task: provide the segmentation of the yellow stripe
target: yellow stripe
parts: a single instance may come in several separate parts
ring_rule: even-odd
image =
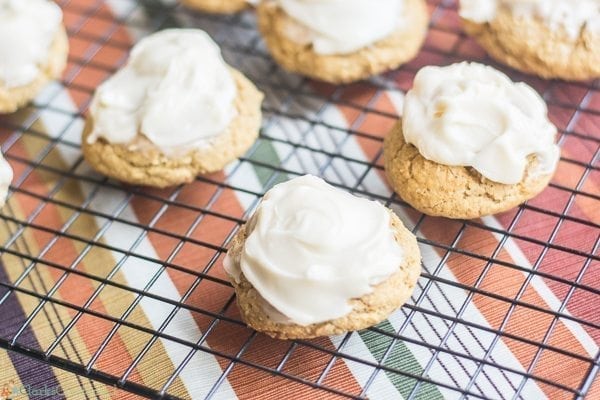
[[[159,389],[175,369],[161,342],[157,341],[136,369],[142,379],[139,383]],[[92,304],[91,308],[108,315],[119,318],[136,297],[130,292],[106,286]],[[50,327],[54,326],[61,332],[60,320],[66,325],[75,315],[74,311],[58,307],[58,316],[47,304],[44,308],[51,318],[39,316],[34,320],[34,331],[42,346],[48,346],[56,336]],[[115,265],[116,261],[110,251],[94,246],[77,267],[99,277],[106,277]],[[53,354],[79,362],[87,363],[92,357],[79,333],[80,320],[63,340],[64,349],[58,347]],[[132,359],[136,357],[150,338],[149,335],[121,327],[114,341],[119,335],[123,341],[124,348]],[[98,230],[95,218],[83,212],[68,230],[69,233],[91,240]],[[57,192],[54,198],[71,204],[83,204],[84,197],[77,182],[70,180]],[[48,145],[47,141],[26,134],[20,142],[25,148],[28,154],[38,154]],[[57,150],[53,149],[44,160],[44,164],[60,170],[67,170],[67,166]],[[41,170],[36,170],[37,175],[47,188],[53,189],[59,176]],[[129,321],[144,326],[151,326],[142,310],[138,307],[129,317]],[[168,391],[172,394],[183,397],[189,396],[179,377]],[[61,224],[73,215],[74,211],[66,208],[47,204],[59,214]],[[23,237],[33,254],[39,254],[39,249],[28,228]],[[109,330],[99,332],[85,332],[87,343],[93,339],[98,345]],[[35,269],[40,271],[41,280],[45,282],[54,282],[47,266],[39,265]],[[24,282],[23,287],[38,292],[42,289],[40,279],[30,274],[34,284]],[[97,281],[71,276],[67,279],[79,279],[84,284],[92,284],[92,289],[87,288],[86,300],[97,287]],[[38,300],[22,298],[30,296],[19,296],[26,312],[31,312]],[[13,267],[21,261],[15,257],[6,261],[10,271],[22,271],[23,267]],[[85,243],[78,241],[72,241],[74,254],[81,254],[85,247]],[[127,285],[122,273],[118,273],[113,277],[114,281]],[[45,131],[44,126],[37,121],[33,127],[38,131]],[[12,197],[11,202],[16,213],[19,208]],[[7,238],[10,233],[5,231],[0,236]],[[81,361],[76,357],[75,348],[81,356]],[[23,220],[23,212],[18,212],[18,218]],[[69,262],[74,257],[65,257]],[[53,297],[61,298],[58,292]],[[100,356],[107,358],[110,354]]]
[[[0,348],[0,400],[4,400],[6,396],[7,390],[10,394],[15,388],[20,388],[22,385],[22,383],[17,372],[14,368],[11,360],[6,350]],[[28,395],[19,396],[19,400],[24,399],[28,399]]]

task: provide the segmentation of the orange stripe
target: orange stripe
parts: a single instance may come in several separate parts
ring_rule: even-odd
[[[581,251],[587,253],[591,253],[597,237],[597,228],[574,222],[564,221],[552,243],[568,248]],[[540,271],[575,282],[575,280],[586,262],[585,258],[558,250],[550,249],[545,255],[543,261],[539,267]],[[511,231],[515,234],[536,239],[546,242],[558,222],[558,218],[532,211],[526,210],[521,216],[517,224]],[[597,300],[595,294],[582,290],[575,290],[567,306],[570,313],[575,317],[596,323],[600,323],[600,316],[590,304],[594,304]],[[549,188],[542,194],[528,203],[544,210],[551,210],[558,213],[562,213],[571,194],[564,190]],[[595,200],[589,197],[577,196],[569,211],[570,216],[599,223],[600,219]],[[561,162],[553,181],[574,189],[584,169],[571,163]],[[529,242],[519,241],[519,245],[531,264],[535,263],[539,257],[543,247]],[[564,299],[570,289],[570,285],[544,279],[546,283],[560,300]],[[590,267],[584,277],[582,283],[593,286],[600,278],[600,270]],[[514,212],[507,212],[496,217],[505,228],[510,224],[514,216]],[[600,343],[600,331],[584,325],[583,327],[597,343]],[[591,189],[598,184],[590,176],[586,182],[587,188]],[[564,156],[570,157],[569,153],[562,152]]]
[[[600,375],[597,375],[595,379],[591,386],[587,396],[588,399],[600,399]]]

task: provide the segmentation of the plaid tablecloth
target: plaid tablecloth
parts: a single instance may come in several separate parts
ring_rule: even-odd
[[[284,72],[272,62],[256,33],[252,12],[230,17],[204,16],[160,0],[61,0],[72,47],[64,79],[49,86],[30,107],[13,115],[0,117],[0,141],[15,174],[10,200],[1,211],[0,325],[0,398],[129,398],[155,394],[185,398],[260,399],[367,397],[373,399],[409,398],[416,399],[492,398],[569,399],[586,390],[590,399],[600,399],[600,381],[592,379],[597,371],[600,337],[600,177],[598,160],[600,144],[600,92],[597,85],[548,82],[502,69],[533,85],[549,101],[551,118],[561,131],[562,160],[550,187],[527,205],[500,215],[467,222],[421,216],[392,194],[382,172],[381,140],[398,117],[404,95],[418,67],[468,59],[490,62],[474,42],[462,35],[454,1],[429,1],[433,24],[424,51],[406,67],[366,82],[340,87],[318,84]],[[304,173],[317,174],[342,187],[390,205],[419,238],[425,270],[410,303],[375,328],[346,335],[299,342],[275,341],[243,326],[221,263],[231,237],[271,185]],[[260,140],[246,156],[220,173],[202,177],[192,184],[164,191],[123,186],[94,173],[80,156],[80,134],[93,89],[125,61],[131,44],[149,32],[172,26],[205,28],[222,45],[226,60],[243,71],[266,93],[264,125]]]

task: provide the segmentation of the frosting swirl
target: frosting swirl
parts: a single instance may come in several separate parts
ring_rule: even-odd
[[[518,17],[527,18],[539,18],[552,30],[564,29],[571,38],[576,39],[584,28],[593,32],[600,32],[600,0],[460,0],[460,15],[464,18],[479,23],[490,22],[494,20],[498,11],[502,7],[507,8]]]
[[[48,59],[50,46],[60,26],[62,19],[62,11],[55,3],[45,0],[0,0],[0,85],[8,88],[12,88],[26,85],[32,82],[40,73],[40,68]]]
[[[280,7],[290,16],[299,23],[300,27],[289,27],[288,34],[289,38],[299,43],[312,43],[314,51],[319,54],[346,54],[354,52],[374,43],[388,36],[401,26],[401,15],[405,0],[377,0],[373,1],[355,0],[276,0]]]
[[[463,62],[446,67],[425,67],[417,73],[412,90],[407,93],[403,113],[403,129],[405,140],[416,146],[424,157],[438,163],[453,166],[470,166],[492,181],[507,184],[515,184],[521,182],[530,155],[536,155],[538,162],[537,173],[546,174],[555,171],[560,151],[555,143],[556,127],[548,120],[546,103],[531,87],[523,83],[514,83],[504,74],[490,67],[479,64]]]
[[[403,259],[403,250],[395,239],[388,210],[379,203],[356,197],[335,188],[315,176],[303,176],[275,186],[267,193],[248,225],[249,234],[245,242],[239,265],[235,265],[230,259],[226,259],[225,266],[231,276],[238,280],[241,273],[273,308],[296,324],[305,325],[332,320],[346,315],[353,310],[348,300],[361,297],[373,291],[372,286],[382,282],[399,269]]]
[[[126,66],[105,82],[98,88],[92,101],[91,110],[94,120],[94,130],[88,139],[91,144],[101,137],[111,143],[127,144],[133,142],[140,132],[166,155],[191,147],[206,145],[214,137],[224,132],[235,115],[234,100],[237,93],[235,82],[227,65],[222,58],[218,47],[204,31],[190,29],[170,29],[156,33],[141,40],[132,50],[130,58]]]

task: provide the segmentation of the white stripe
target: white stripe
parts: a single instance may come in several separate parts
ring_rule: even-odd
[[[393,91],[391,90],[386,92],[387,97],[388,97],[394,106],[394,107],[396,111],[399,116],[402,116],[404,104],[405,96],[402,92],[398,91]]]
[[[367,391],[367,397],[371,399],[378,399],[403,398],[384,372],[380,371],[370,386]],[[371,363],[377,363],[377,361],[373,356],[358,333],[353,332],[348,340],[343,347],[342,352],[348,354]],[[375,371],[374,367],[344,359],[345,363],[360,386],[364,388],[366,384]],[[340,346],[344,335],[340,335],[329,337],[336,348]]]
[[[599,347],[585,329],[578,323],[574,321],[565,319],[560,320],[585,349],[590,357],[594,357],[598,353]],[[531,285],[541,296],[551,310],[557,312],[560,308],[562,303],[540,276],[534,275],[531,280]],[[508,237],[505,243],[504,247],[516,264],[531,271],[532,266],[528,259],[512,238]],[[485,225],[498,230],[504,230],[504,228],[496,218],[491,216],[481,218]],[[500,241],[503,237],[500,233],[492,232],[495,237]],[[565,307],[564,314],[571,316],[571,314]],[[529,274],[522,270],[522,274],[527,277]]]

